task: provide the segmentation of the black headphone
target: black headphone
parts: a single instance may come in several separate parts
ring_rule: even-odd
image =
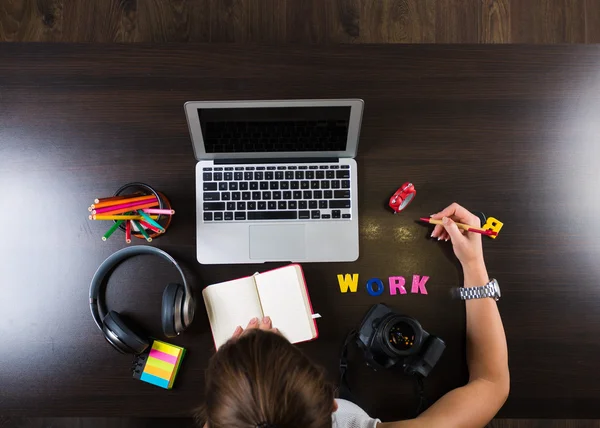
[[[121,249],[110,256],[101,264],[92,278],[89,295],[91,313],[96,324],[110,344],[121,353],[130,353],[139,354],[145,351],[150,345],[150,340],[139,333],[139,329],[128,326],[116,311],[107,311],[104,299],[100,294],[101,289],[110,274],[117,265],[125,260],[137,255],[156,255],[171,262],[180,273],[183,285],[172,283],[168,284],[163,293],[162,304],[162,328],[166,337],[175,337],[185,330],[192,322],[194,317],[195,303],[191,291],[181,268],[174,258],[164,251],[154,247],[140,245]]]

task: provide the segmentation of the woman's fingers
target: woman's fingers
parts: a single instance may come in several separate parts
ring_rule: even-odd
[[[250,320],[249,324],[247,325],[246,330],[256,329],[267,330],[273,329],[272,328],[272,321],[270,317],[266,316],[260,320],[256,317]]]
[[[432,238],[438,238],[444,231],[444,229],[442,225],[436,225],[433,230],[433,231],[431,235]]]
[[[251,319],[246,328],[244,329],[240,326],[236,327],[232,337],[237,338],[244,334],[247,330],[258,329],[267,331],[271,331],[275,332],[279,334],[279,330],[273,328],[271,319],[269,316],[265,316],[265,317],[261,319],[255,318]]]
[[[478,217],[473,214],[465,208],[456,203],[453,203],[441,211],[437,213],[432,215],[431,218],[435,219],[440,220],[444,217],[448,217],[453,219],[456,222],[464,223],[473,226],[477,227],[481,227],[480,221]]]
[[[272,328],[272,322],[269,316],[266,316],[261,320],[259,328],[262,330],[271,330]]]
[[[254,317],[249,322],[246,328],[246,330],[259,328],[259,322],[258,318]]]
[[[436,225],[431,235],[431,237],[439,240],[445,239],[446,232],[442,225]]]

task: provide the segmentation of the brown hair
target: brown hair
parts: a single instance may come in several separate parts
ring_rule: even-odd
[[[279,334],[256,329],[245,332],[240,338],[231,340],[222,346],[211,359],[206,374],[206,401],[198,416],[198,420],[207,423],[209,428],[252,428],[265,423],[278,428],[330,428],[333,409],[334,388],[326,379],[324,370],[316,365],[304,354]]]

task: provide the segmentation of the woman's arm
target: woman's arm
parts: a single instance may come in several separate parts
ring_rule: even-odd
[[[378,428],[462,427],[469,428],[483,428],[495,415],[505,402],[508,395],[510,386],[506,339],[500,315],[495,301],[490,298],[466,300],[467,363],[469,370],[469,382],[464,386],[451,391],[442,397],[416,419],[396,422],[379,424]],[[456,226],[453,220],[480,227],[480,220],[464,208],[455,203],[432,217],[436,219],[444,219],[444,225],[436,226],[431,236],[446,240],[451,239],[454,251],[462,265],[464,273],[464,287],[484,286],[489,280],[483,257],[481,235],[462,231]]]

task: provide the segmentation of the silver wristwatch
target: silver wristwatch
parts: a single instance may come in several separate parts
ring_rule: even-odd
[[[492,298],[496,301],[500,300],[501,294],[498,282],[496,279],[492,279],[490,282],[483,286],[464,288],[458,288],[459,297],[463,300],[477,299],[484,298]]]

